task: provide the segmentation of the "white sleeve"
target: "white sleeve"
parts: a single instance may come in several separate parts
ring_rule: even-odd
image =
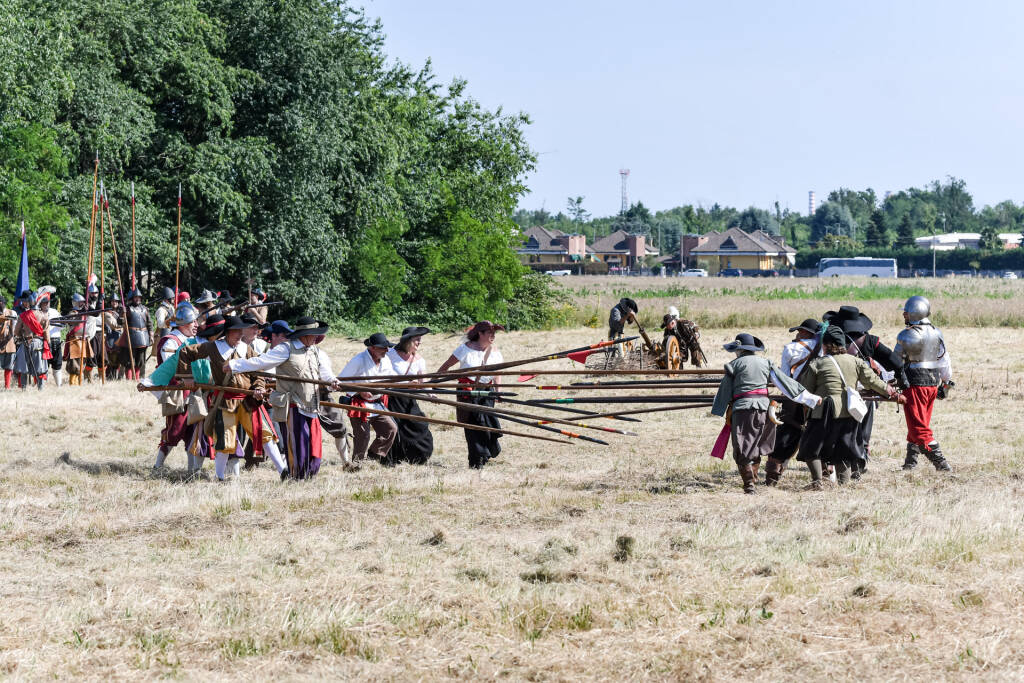
[[[265,371],[276,367],[288,359],[289,355],[288,342],[284,342],[263,354],[255,357],[246,359],[240,358],[229,361],[229,366],[233,373],[243,373],[250,372]]]
[[[181,342],[175,337],[173,341],[169,341],[161,347],[160,356],[161,363],[167,360],[181,347]]]
[[[318,355],[320,369],[319,374],[322,381],[330,382],[334,380],[335,376],[333,372],[332,365],[328,354],[317,346],[314,346],[313,349]]]
[[[343,369],[337,376],[340,377],[363,377],[365,370],[363,359],[365,356],[365,352],[360,352],[347,363]]]
[[[451,353],[460,363],[464,363],[465,359],[470,351],[465,344],[461,344]]]

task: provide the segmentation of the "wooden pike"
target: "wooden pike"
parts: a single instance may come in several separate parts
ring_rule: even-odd
[[[100,191],[100,218],[99,222],[100,232],[99,248],[100,270],[100,277],[98,286],[99,292],[99,303],[101,309],[105,306],[105,274],[104,233],[103,229],[104,219],[103,209],[106,200],[103,182],[101,180]],[[98,363],[101,385],[105,385],[106,366],[109,361],[107,349],[105,343],[105,326],[103,322],[103,314],[100,314],[100,323],[99,327],[100,337],[100,346]]]
[[[513,422],[556,433],[572,438],[607,446],[609,444],[605,441],[566,430],[547,426],[543,421],[534,421],[526,420],[510,417],[506,415],[501,418]]]
[[[622,385],[614,384],[589,386],[591,385],[538,385],[533,388],[540,390],[561,390],[565,391],[590,390],[622,390],[626,389],[637,390],[683,390],[707,388],[717,388],[721,385],[718,383],[704,383],[702,384],[683,384],[675,385],[671,384],[659,385],[638,385],[626,384]],[[510,386],[521,386],[519,384]]]
[[[490,432],[546,441],[562,444],[567,444],[572,442],[539,435],[469,424],[455,421],[432,418],[365,407],[356,408],[361,412],[366,412],[391,417],[447,426],[453,426],[472,430]],[[357,409],[350,405],[345,404],[321,401],[320,405],[348,410]]]
[[[486,406],[481,406],[470,403],[454,401],[421,395],[417,395],[393,390],[379,390],[379,393],[402,398],[421,399],[429,403],[448,406],[470,411],[501,416],[511,416],[559,424],[573,424],[579,426],[578,424],[557,418]],[[594,428],[603,431],[635,436],[634,433],[612,428]],[[342,390],[353,390],[353,385],[341,384]]]
[[[700,403],[694,403],[679,405],[666,406],[638,409],[623,411],[617,411],[613,413],[608,413],[596,414],[592,417],[599,418],[609,418],[619,416],[664,412],[694,409],[709,407],[713,404],[709,402],[708,404]]]
[[[89,281],[91,279],[93,267],[93,253],[95,229],[95,222],[97,210],[97,190],[99,158],[97,149],[95,158],[94,171],[94,178],[90,227],[89,250],[87,261],[87,272],[85,288],[83,293],[86,300],[85,309],[89,308],[88,303],[89,295],[88,291]],[[79,361],[78,381],[81,385],[84,374],[86,343],[83,339],[79,346],[80,350]]]
[[[109,207],[109,203],[107,200],[105,204],[107,215],[107,222],[111,237],[111,244],[114,258],[115,268],[117,274],[119,291],[121,300],[124,325],[124,333],[126,336],[126,342],[129,352],[132,370],[134,375],[136,370],[135,361],[129,326],[127,301],[125,299],[123,282],[119,265],[119,261],[114,230],[112,224]]]
[[[182,193],[181,183],[179,183],[177,203],[177,236],[176,259],[175,290],[175,300],[177,303],[177,296],[180,290],[179,287],[180,260],[181,234]]]
[[[429,380],[433,378],[456,378],[468,375],[513,376],[564,375],[573,376],[598,376],[617,375],[636,376],[659,375],[724,375],[724,370],[691,369],[669,370],[658,369],[628,370],[546,370],[536,369],[514,370],[499,370],[493,371],[480,367],[437,373],[426,373],[414,375],[392,375],[375,377],[376,380],[387,381],[394,381]],[[356,381],[365,379],[364,375],[355,377],[338,377],[343,381]]]

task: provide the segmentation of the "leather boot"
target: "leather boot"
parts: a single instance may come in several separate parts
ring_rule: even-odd
[[[932,444],[920,449],[938,471],[951,471],[951,468],[941,451],[938,442]]]
[[[745,494],[756,494],[755,481],[755,477],[753,468],[751,464],[739,465],[738,463],[737,467],[743,483],[743,490]]]
[[[766,467],[765,486],[776,486],[785,468],[785,463],[776,459],[769,457],[766,463]]]
[[[921,447],[913,443],[907,443],[907,445],[905,461],[902,467],[903,470],[908,471],[912,470],[917,466],[918,460],[917,456],[920,452]]]
[[[753,475],[753,480],[756,485],[759,481],[759,475],[760,459],[759,459],[751,463],[751,467]]]

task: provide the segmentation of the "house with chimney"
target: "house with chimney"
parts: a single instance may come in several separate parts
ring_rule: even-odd
[[[633,270],[642,266],[642,260],[647,256],[658,256],[658,250],[646,244],[645,235],[630,234],[620,229],[597,241],[589,247],[589,253],[597,260],[607,264],[611,268]]]
[[[581,234],[569,234],[559,230],[535,226],[523,232],[524,243],[517,251],[521,261],[525,265],[536,267],[557,264],[569,264],[587,260],[589,249],[586,244],[586,237]]]

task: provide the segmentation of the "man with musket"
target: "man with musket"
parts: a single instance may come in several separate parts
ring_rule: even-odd
[[[233,373],[226,369],[228,362],[237,358],[250,358],[255,356],[254,351],[241,341],[242,332],[249,324],[234,316],[224,317],[216,314],[208,317],[205,329],[196,334],[208,341],[182,348],[178,353],[179,371],[188,372],[186,366],[199,359],[209,359],[213,385],[226,388],[212,390],[207,393],[208,415],[203,424],[203,436],[213,441],[217,479],[224,480],[228,473],[237,476],[240,471],[243,454],[238,447],[237,430],[242,428],[252,441],[255,455],[267,454],[280,473],[286,468],[275,441],[277,437],[269,417],[261,406],[251,411],[245,400],[251,391],[255,401],[262,401],[266,394],[265,383],[262,377],[251,378],[247,375]]]
[[[245,309],[245,313],[254,317],[258,320],[261,327],[267,323],[267,307],[260,304],[266,303],[267,295],[261,288],[256,288],[249,293],[248,300],[248,305]]]
[[[0,366],[3,370],[4,388],[9,390],[11,386],[11,378],[13,373],[16,348],[14,337],[14,329],[17,318],[15,312],[7,307],[7,298],[0,294],[0,307],[2,311],[0,321]]]
[[[186,449],[189,474],[193,474],[201,469],[203,462],[203,456],[195,456],[187,450],[192,440],[195,424],[189,425],[187,419],[187,406],[191,392],[184,390],[172,390],[159,393],[157,397],[165,423],[157,449],[154,470],[163,467],[168,454],[175,445],[182,443]],[[197,311],[191,304],[184,302],[177,307],[174,317],[168,321],[170,326],[156,344],[156,354],[159,366],[173,358],[178,351],[193,342],[195,337]],[[165,385],[183,386],[184,382],[175,376],[173,370],[167,379],[159,379]],[[155,380],[151,377],[141,380],[139,387],[153,386]]]
[[[129,301],[126,313],[128,332],[118,340],[118,345],[126,352],[125,365],[128,378],[137,380],[141,378],[145,371],[145,366],[149,347],[152,343],[150,328],[150,316],[148,308],[142,303],[142,293],[136,288],[126,294]]]
[[[898,334],[894,353],[903,362],[899,378],[906,401],[904,412],[908,430],[906,455],[903,470],[911,470],[916,467],[919,455],[923,455],[940,471],[951,470],[929,425],[936,398],[945,398],[953,385],[951,360],[941,332],[929,321],[930,303],[924,296],[913,296],[906,301],[903,311],[906,328]]]
[[[208,289],[203,289],[200,294],[193,302],[199,314],[198,321],[198,330],[201,331],[206,327],[208,317],[213,315],[217,312],[214,309],[216,301],[215,295]]]
[[[282,479],[290,475],[294,479],[310,479],[318,473],[322,458],[322,428],[332,435],[346,470],[353,469],[346,438],[347,427],[339,410],[320,406],[320,401],[326,399],[328,388],[309,382],[293,381],[299,379],[328,382],[338,388],[329,357],[318,345],[328,330],[328,324],[307,316],[299,319],[285,341],[256,357],[232,360],[224,365],[233,373],[264,372],[273,371],[277,378],[276,386],[269,399],[272,409],[272,418],[284,427],[283,442],[286,449],[288,467],[281,473]]]
[[[90,320],[86,315],[81,315],[75,320],[69,323],[65,340],[63,357],[66,362],[65,366],[67,371],[70,385],[81,385],[79,374],[82,363],[91,358],[92,350],[89,340],[89,333]],[[78,311],[84,311],[86,302],[84,297],[77,292],[72,294],[72,309],[66,317],[71,317]]]
[[[153,338],[158,341],[168,334],[171,330],[171,324],[175,318],[176,313],[174,300],[175,298],[175,291],[169,287],[163,286],[161,294],[161,299],[159,305],[154,313],[154,333]]]
[[[49,345],[48,318],[39,308],[37,297],[33,292],[27,290],[21,294],[27,308],[20,314],[13,333],[18,341],[18,346],[15,357],[15,373],[19,374],[19,385],[24,389],[33,381],[41,391],[46,376],[48,361],[52,356]]]

